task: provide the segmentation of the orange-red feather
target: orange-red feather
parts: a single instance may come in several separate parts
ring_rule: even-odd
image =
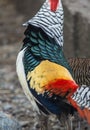
[[[68,100],[72,105],[73,106],[76,108],[81,117],[87,120],[90,125],[90,110],[87,108],[81,109],[78,105],[76,101],[74,101],[71,97],[69,98],[68,99]]]
[[[46,90],[50,91],[53,95],[54,94],[62,96],[62,97],[66,95],[70,96],[75,92],[78,87],[78,85],[72,80],[61,79],[57,79],[57,80],[49,82],[47,86],[45,86]]]

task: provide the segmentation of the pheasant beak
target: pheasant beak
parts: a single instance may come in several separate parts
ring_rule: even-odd
[[[57,9],[59,2],[59,0],[49,0],[50,2],[50,8],[52,12],[55,12]]]

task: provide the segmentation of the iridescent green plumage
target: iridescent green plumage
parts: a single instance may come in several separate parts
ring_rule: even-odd
[[[63,50],[62,46],[58,45],[54,39],[50,37],[46,34],[44,32],[41,28],[38,28],[34,26],[30,25],[27,28],[26,32],[25,30],[25,38],[23,42],[24,42],[24,44],[23,48],[26,47],[27,51],[25,53],[24,58],[24,62],[26,73],[28,72],[26,71],[30,71],[34,69],[40,62],[44,60],[48,60],[55,63],[59,64],[63,66],[69,70],[71,73],[71,68],[70,68],[68,63],[64,56]],[[28,64],[26,64],[27,62]],[[29,66],[27,65],[29,64]]]

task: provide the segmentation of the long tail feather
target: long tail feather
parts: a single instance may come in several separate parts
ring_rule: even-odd
[[[76,108],[82,118],[85,118],[88,122],[90,125],[90,87],[83,85],[78,89],[77,90],[72,97],[68,98],[69,101],[72,105],[73,106]]]

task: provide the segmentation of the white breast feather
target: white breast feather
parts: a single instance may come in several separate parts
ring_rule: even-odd
[[[40,114],[39,108],[38,107],[34,99],[34,97],[31,93],[28,87],[28,85],[26,79],[24,68],[23,63],[22,59],[23,61],[23,57],[24,55],[25,49],[23,49],[23,50],[19,52],[16,63],[16,69],[19,80],[22,87],[25,93],[25,94],[30,101],[34,109],[35,110]]]

